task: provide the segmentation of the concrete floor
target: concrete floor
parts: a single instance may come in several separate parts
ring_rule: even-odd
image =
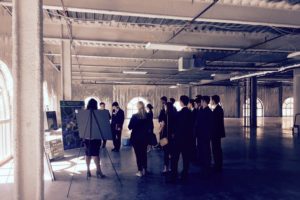
[[[122,182],[122,186],[118,181],[105,151],[101,151],[103,171],[107,175],[107,179],[99,180],[94,177],[88,181],[85,178],[85,166],[83,157],[75,158],[79,150],[66,151],[66,159],[58,161],[52,163],[53,168],[57,179],[55,182],[45,181],[45,195],[46,199],[66,199],[71,174],[75,172],[74,179],[70,192],[70,199],[130,200],[139,199],[147,200],[166,199],[236,199],[240,200],[245,199],[300,199],[300,138],[293,137],[290,128],[285,128],[291,125],[290,120],[278,118],[267,118],[260,122],[265,127],[261,127],[254,131],[241,127],[241,120],[233,119],[226,119],[227,138],[223,140],[224,158],[224,171],[222,175],[215,175],[207,180],[200,179],[198,166],[192,166],[190,179],[188,183],[175,184],[167,184],[164,179],[160,174],[162,166],[162,152],[158,150],[151,151],[149,154],[149,176],[144,178],[138,178],[134,176],[136,170],[136,165],[133,150],[130,148],[123,148],[119,154],[110,152],[111,144],[107,147],[112,158],[114,165],[119,173]],[[0,183],[0,189],[1,199],[11,199],[12,195],[12,183],[8,181]],[[94,169],[91,173],[95,174]]]

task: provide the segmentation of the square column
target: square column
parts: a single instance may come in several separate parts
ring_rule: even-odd
[[[250,77],[250,127],[257,127],[257,79],[256,77],[252,77],[251,79]]]
[[[14,146],[14,175],[15,179],[14,184],[14,199],[19,200],[44,200],[44,184],[43,177],[44,173],[43,160],[44,153],[43,142],[43,135],[44,129],[43,124],[44,120],[43,109],[43,94],[42,90],[43,80],[43,60],[42,25],[43,21],[42,10],[42,0],[13,0],[13,15],[12,19],[13,23],[12,31],[13,43],[13,79],[14,83],[13,108],[13,124]]]
[[[294,116],[298,113],[300,113],[300,69],[295,69],[294,72],[293,85],[293,89],[294,105]]]
[[[62,72],[62,92],[63,100],[72,100],[72,60],[71,45],[71,41],[69,40],[64,40],[63,38],[61,45],[62,48],[61,53]]]

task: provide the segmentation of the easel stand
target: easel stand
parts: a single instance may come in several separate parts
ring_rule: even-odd
[[[86,137],[86,131],[89,123],[90,126],[90,130],[89,131],[90,135],[89,139],[91,139],[92,128],[93,120],[96,122],[97,128],[99,131],[101,138],[104,139],[103,136],[99,123],[95,115],[94,110],[90,110],[89,118],[88,119],[84,129],[84,135],[82,143],[79,149],[78,155],[77,156],[77,160],[80,156],[83,144],[83,142]],[[123,186],[122,182],[116,169],[113,163],[110,155],[106,148],[105,149],[106,155],[107,155],[109,159],[113,169],[119,182],[121,186]],[[69,196],[70,192],[74,177],[74,171],[71,176],[71,178],[67,194],[67,199]],[[89,148],[91,148],[91,145],[89,145]],[[75,172],[75,167],[74,170]]]

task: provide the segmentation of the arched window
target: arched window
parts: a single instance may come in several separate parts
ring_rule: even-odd
[[[283,103],[282,110],[282,115],[285,117],[289,117],[293,116],[293,97],[291,97],[287,98]]]
[[[258,98],[257,99],[257,117],[263,117],[264,113],[263,105],[262,101]],[[247,99],[246,102],[247,103],[243,105],[243,116],[249,117],[250,115],[250,99]]]
[[[97,102],[98,108],[100,103],[101,102],[99,98],[92,96],[88,97],[86,97],[84,101],[85,103],[85,109],[87,107],[88,103],[92,98],[96,100]]]
[[[141,101],[145,104],[145,106],[149,103],[145,98],[141,97],[136,97],[132,99],[131,99],[129,103],[127,105],[127,118],[131,118],[133,114],[137,113],[138,109],[137,111],[137,104],[140,100]]]
[[[174,106],[178,112],[179,111],[182,109],[182,106],[181,106],[179,101],[177,101],[174,103]]]
[[[0,61],[0,163],[11,157],[12,157],[13,150],[12,146],[12,138],[11,119],[11,111],[12,105],[11,107],[12,97],[12,77],[7,67],[4,63]]]

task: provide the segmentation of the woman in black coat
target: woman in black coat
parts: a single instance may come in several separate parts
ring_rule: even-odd
[[[138,172],[135,174],[140,177],[144,176],[147,170],[147,151],[148,139],[148,135],[150,131],[151,121],[150,121],[146,112],[144,103],[140,100],[137,104],[138,109],[138,113],[134,114],[131,119],[128,126],[129,130],[132,130],[131,135],[131,142],[133,146],[135,152],[138,169]]]
[[[174,110],[173,105],[171,102],[168,102],[165,106],[165,115],[163,116],[161,124],[160,139],[167,138],[168,140],[168,144],[162,147],[164,152],[164,168],[162,172],[162,174],[164,174],[168,173],[171,169],[170,170],[170,165],[172,149],[172,141],[175,130],[176,121],[175,123],[176,117],[176,113],[178,113]]]

